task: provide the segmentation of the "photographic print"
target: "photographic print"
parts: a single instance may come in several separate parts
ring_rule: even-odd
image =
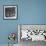
[[[25,40],[38,41],[46,41],[46,25],[28,25],[24,24],[26,25],[19,25],[20,30],[19,28],[20,34],[20,42],[21,40]]]
[[[4,19],[17,19],[17,6],[15,5],[11,5],[7,6],[8,5],[4,6]]]

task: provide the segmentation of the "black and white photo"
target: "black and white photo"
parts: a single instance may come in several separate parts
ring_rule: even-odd
[[[13,5],[12,7],[12,5],[6,6],[8,5],[4,6],[4,19],[17,19],[17,6]]]

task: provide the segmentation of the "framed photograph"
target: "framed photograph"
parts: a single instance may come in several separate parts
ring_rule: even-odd
[[[31,24],[19,24],[18,27],[18,41],[22,43],[22,41],[26,41],[24,40],[28,41],[26,40],[37,41],[46,41],[46,25],[41,25],[33,24],[35,25]]]
[[[10,6],[6,5],[2,8],[4,8],[4,17],[3,15],[4,19],[17,19],[17,6],[15,5],[8,5]]]

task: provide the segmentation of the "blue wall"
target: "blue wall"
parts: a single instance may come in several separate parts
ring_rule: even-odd
[[[18,24],[46,24],[46,0],[0,0],[0,45],[1,43],[5,44],[6,43],[7,45],[8,41],[7,37],[10,32],[16,32],[17,33],[18,32],[17,27]],[[18,20],[3,20],[3,5],[18,5]],[[16,42],[17,44],[17,40],[16,38]]]
[[[46,0],[21,0],[21,5],[20,3],[21,7],[21,12],[20,19],[20,23],[29,24],[46,24]]]

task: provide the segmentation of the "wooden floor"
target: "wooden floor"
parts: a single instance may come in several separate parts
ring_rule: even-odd
[[[36,41],[32,42],[31,40],[25,41],[27,40],[22,40],[21,39],[20,44],[19,46],[46,46],[46,42],[42,41]]]
[[[27,40],[21,40],[19,44],[12,45],[15,46],[46,46],[46,42],[41,41],[37,41],[33,42],[31,40],[25,41]],[[8,44],[0,44],[0,46],[8,46]]]

